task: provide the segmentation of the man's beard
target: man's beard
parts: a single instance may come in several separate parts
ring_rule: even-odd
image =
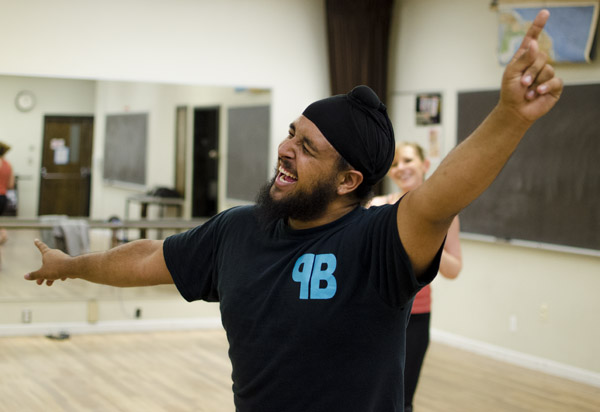
[[[320,217],[324,214],[327,207],[331,200],[335,198],[337,191],[337,187],[335,175],[326,180],[318,182],[311,189],[299,191],[289,194],[284,198],[280,200],[275,200],[271,197],[270,192],[271,188],[274,184],[277,174],[269,183],[264,185],[259,191],[256,202],[258,215],[263,224],[269,226],[274,223],[279,219],[292,219],[302,221],[309,221]]]

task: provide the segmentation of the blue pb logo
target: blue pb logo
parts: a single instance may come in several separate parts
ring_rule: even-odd
[[[329,299],[333,297],[337,290],[337,282],[333,274],[336,268],[337,263],[335,255],[331,254],[321,254],[317,255],[311,254],[303,254],[296,262],[293,270],[292,279],[296,282],[300,282],[300,299]]]

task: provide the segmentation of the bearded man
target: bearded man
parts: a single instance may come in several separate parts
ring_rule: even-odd
[[[490,185],[533,122],[551,109],[561,94],[562,84],[535,43],[549,15],[543,10],[531,26],[518,52],[505,69],[499,103],[472,135],[452,151],[427,181],[395,204],[366,209],[361,206],[369,199],[371,187],[386,174],[394,156],[394,133],[385,107],[367,86],[358,86],[346,95],[335,96],[312,103],[290,126],[287,138],[279,145],[277,170],[273,181],[260,193],[257,205],[238,207],[222,212],[204,225],[163,240],[138,240],[101,253],[70,257],[35,240],[44,260],[41,268],[24,277],[49,286],[57,279],[76,278],[116,286],[136,286],[174,283],[186,300],[220,301],[221,318],[229,340],[235,406],[239,412],[326,411],[403,411],[403,379],[405,328],[414,294],[436,276],[445,236],[454,217]]]

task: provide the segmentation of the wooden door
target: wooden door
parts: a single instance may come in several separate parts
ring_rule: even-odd
[[[194,114],[194,145],[193,178],[192,209],[192,217],[208,217],[216,214],[218,206],[218,162],[219,108],[209,108],[207,109],[195,109]]]
[[[93,140],[93,117],[81,116],[45,116],[39,202],[38,215],[59,214],[73,216],[88,217],[90,209],[91,181],[91,171]]]

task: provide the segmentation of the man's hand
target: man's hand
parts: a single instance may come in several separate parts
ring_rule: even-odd
[[[24,279],[31,280],[35,280],[38,285],[42,285],[45,281],[48,287],[54,283],[54,281],[60,279],[64,281],[68,276],[60,269],[65,267],[64,263],[72,258],[68,255],[57,249],[51,249],[46,244],[35,238],[34,243],[39,250],[42,256],[42,267],[36,271],[26,274]]]
[[[563,84],[560,78],[555,77],[553,67],[547,63],[548,56],[544,52],[540,51],[537,40],[545,25],[550,15],[547,10],[541,10],[527,32],[519,48],[506,68],[503,77],[499,107],[515,112],[518,117],[528,123],[533,122],[548,112],[558,100],[563,88]]]

